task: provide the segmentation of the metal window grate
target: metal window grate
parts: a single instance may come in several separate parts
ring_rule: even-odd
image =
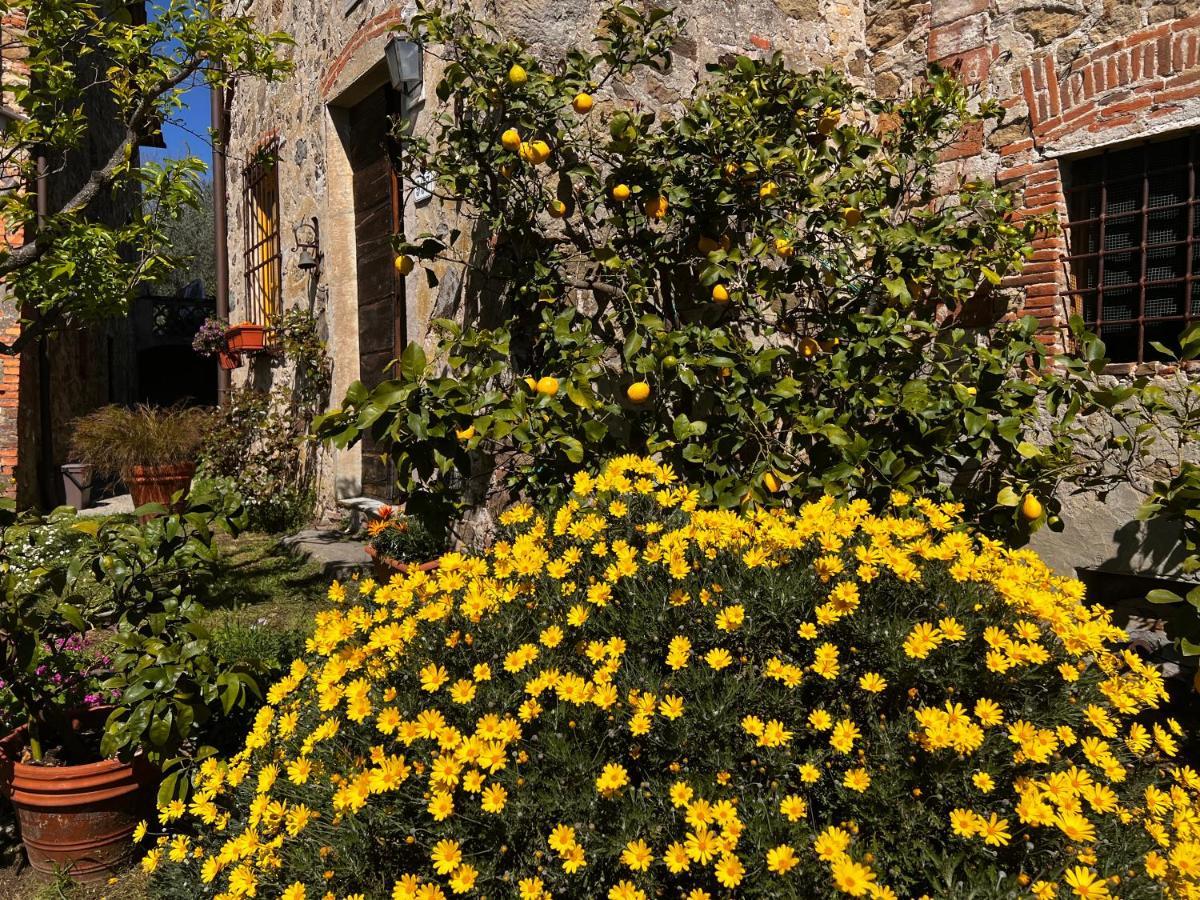
[[[282,255],[281,250],[277,145],[273,143],[257,153],[244,172],[244,196],[246,213],[244,217],[244,264],[246,284],[246,317],[248,321],[265,325],[279,311],[281,300]]]
[[[1105,342],[1113,361],[1138,362],[1163,358],[1151,345],[1154,341],[1175,349],[1181,331],[1200,316],[1200,201],[1197,197],[1197,169],[1200,164],[1200,133],[1186,137],[1113,150],[1071,162],[1067,172],[1068,227],[1070,283],[1067,293],[1071,306]]]
[[[1070,305],[1105,342],[1112,361],[1137,362],[1163,358],[1151,343],[1177,348],[1181,330],[1200,315],[1200,209],[1196,195],[1196,169],[1200,164],[1200,133],[1188,137],[1143,144],[1072,161],[1068,170],[1067,197],[1070,283],[1067,292]]]

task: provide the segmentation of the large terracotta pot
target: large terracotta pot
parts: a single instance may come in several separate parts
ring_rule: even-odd
[[[366,550],[373,563],[373,572],[376,579],[380,581],[389,580],[395,574],[403,574],[413,569],[424,571],[433,571],[440,567],[440,560],[436,560],[419,564],[404,563],[386,556],[381,555],[375,547],[367,545]]]
[[[79,882],[101,883],[130,861],[132,850],[132,833],[138,822],[152,816],[159,775],[156,768],[139,755],[131,763],[109,760],[83,765],[57,767],[32,765],[18,761],[27,743],[26,725],[0,740],[0,786],[14,807],[29,863],[36,871],[51,877],[62,871]],[[81,713],[75,723],[101,725],[110,710],[103,708]]]
[[[129,489],[135,509],[147,503],[159,503],[171,509],[172,496],[181,490],[187,492],[196,469],[194,462],[167,466],[134,466],[125,481]],[[177,503],[174,512],[183,505]]]

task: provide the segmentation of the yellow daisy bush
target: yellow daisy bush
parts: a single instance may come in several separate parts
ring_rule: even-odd
[[[163,810],[144,864],[163,897],[436,900],[458,896],[544,898],[947,897],[1200,897],[1200,775],[1177,758],[1181,727],[1158,709],[1166,696],[1160,674],[1122,646],[1123,634],[1101,607],[1086,604],[1081,584],[1055,575],[1029,550],[1009,550],[960,526],[954,506],[898,495],[886,511],[824,498],[795,511],[706,511],[666,465],[624,456],[595,476],[580,473],[568,503],[548,517],[520,504],[504,514],[505,535],[484,555],[449,554],[437,570],[334,587],[335,609],[317,614],[307,653],[272,690],[240,754],[204,763],[192,798]]]

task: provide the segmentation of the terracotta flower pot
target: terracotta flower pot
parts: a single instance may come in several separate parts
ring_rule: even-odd
[[[251,323],[243,323],[229,327],[227,334],[227,345],[230,352],[260,352],[265,349],[266,341],[266,330],[264,326]]]
[[[27,743],[26,725],[0,740],[0,786],[14,807],[30,865],[38,872],[51,877],[61,870],[80,882],[102,883],[130,860],[133,830],[138,822],[151,816],[160,773],[140,755],[130,763],[108,760],[90,764],[58,767],[33,765],[18,761]],[[81,713],[74,724],[102,725],[109,711],[106,707]]]
[[[125,481],[130,491],[133,503],[135,509],[147,503],[159,503],[177,512],[182,506],[182,501],[173,507],[171,502],[174,494],[179,491],[186,491],[189,487],[196,468],[194,463],[184,463],[175,465],[157,466],[134,466]],[[142,517],[143,521],[150,517]]]
[[[242,364],[241,356],[237,353],[224,351],[219,351],[218,358],[220,368],[227,370],[233,370],[239,368]]]
[[[433,571],[440,567],[440,560],[436,560],[419,564],[405,563],[380,554],[376,548],[368,544],[365,549],[373,564],[373,573],[376,579],[382,581],[388,580],[395,574],[403,574],[413,569],[424,571]]]

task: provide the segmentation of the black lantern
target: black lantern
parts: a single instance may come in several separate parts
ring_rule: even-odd
[[[392,87],[408,94],[418,90],[423,80],[423,57],[421,45],[412,41],[393,36],[384,47]]]

